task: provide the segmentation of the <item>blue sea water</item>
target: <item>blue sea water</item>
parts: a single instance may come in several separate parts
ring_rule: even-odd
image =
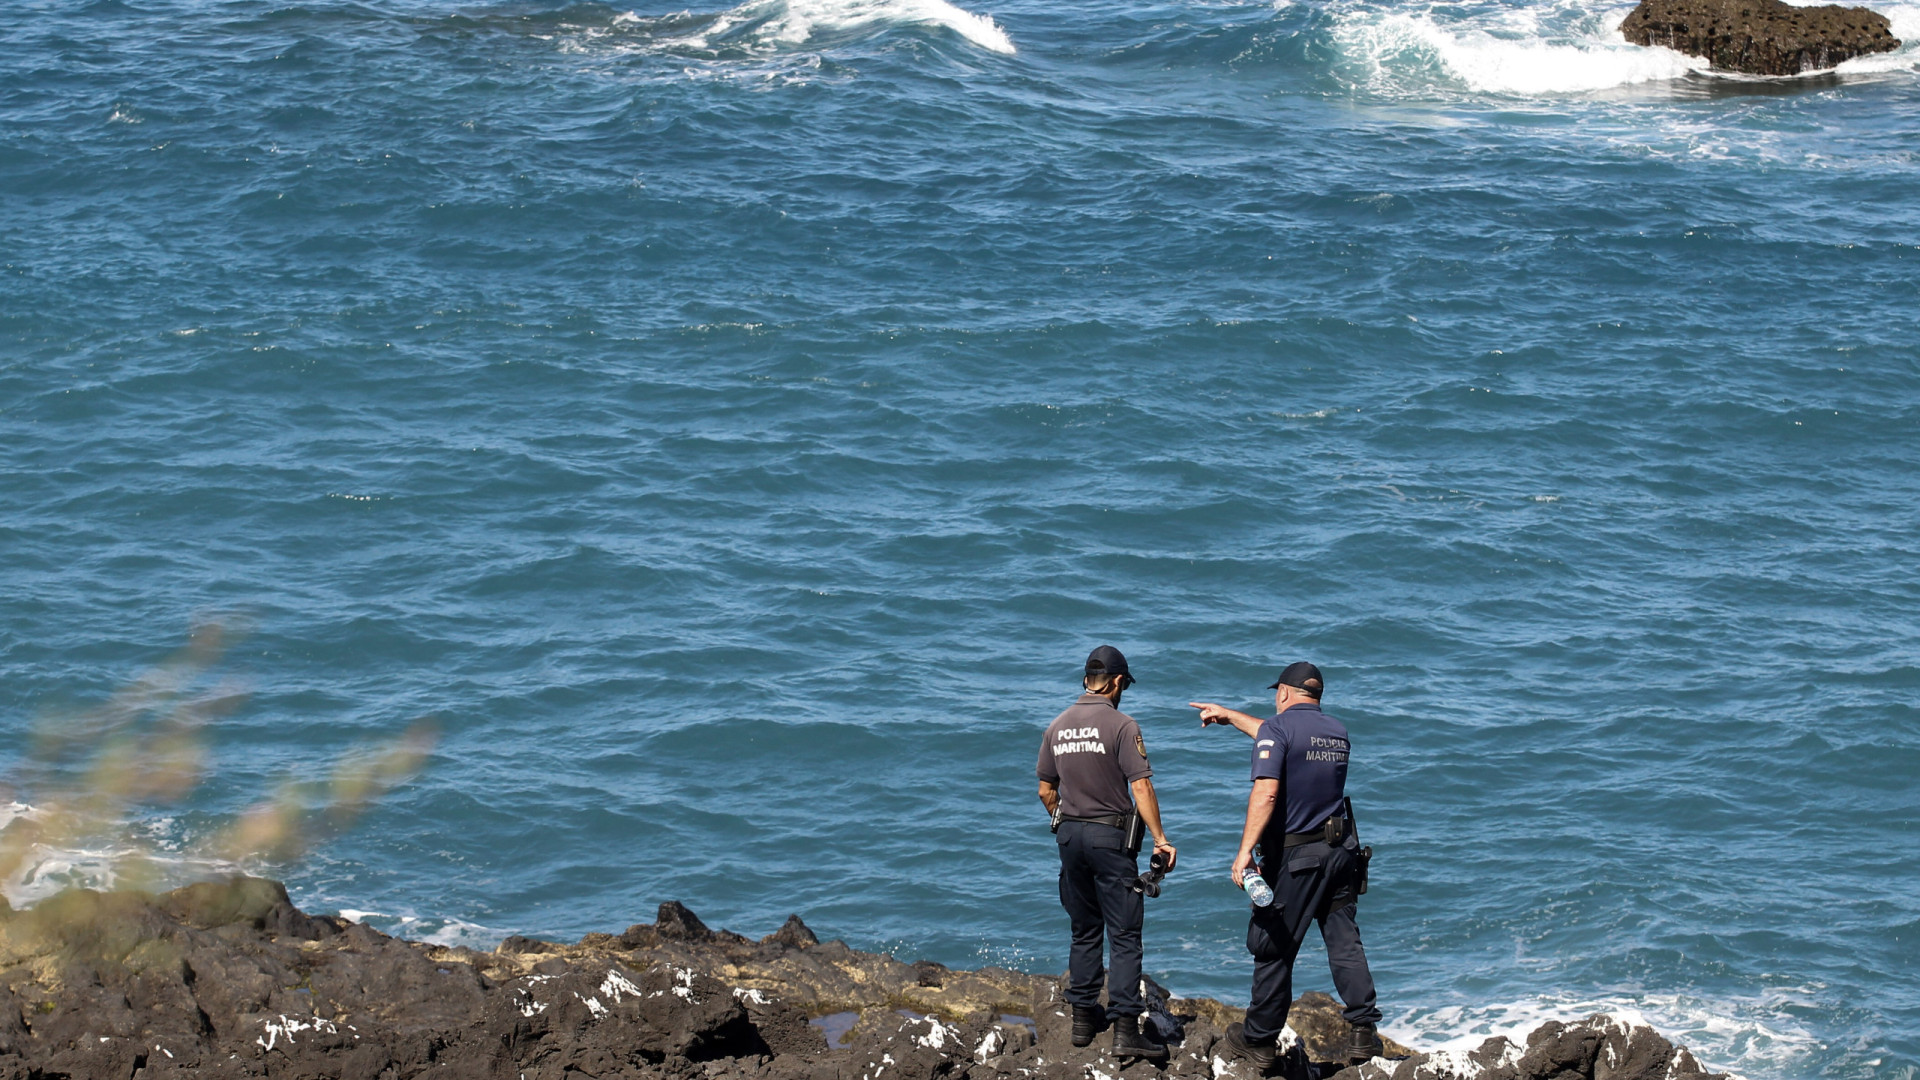
[[[446,942],[619,929],[678,897],[713,924],[761,935],[798,911],[825,937],[949,964],[1063,968],[1067,938],[1031,772],[1041,726],[1071,699],[1088,648],[1120,645],[1140,679],[1124,704],[1142,723],[1181,866],[1148,912],[1148,970],[1178,992],[1245,1001],[1244,900],[1226,880],[1245,790],[1245,740],[1194,724],[1189,699],[1256,708],[1284,662],[1315,659],[1355,737],[1352,789],[1378,859],[1361,916],[1392,1033],[1424,1048],[1601,1009],[1635,1009],[1716,1065],[1753,1077],[1914,1078],[1920,1062],[1920,584],[1920,46],[1795,81],[1725,78],[1613,32],[1628,7],[1555,0],[1318,0],[1164,3],[751,0],[737,8],[429,0],[15,0],[0,29],[0,752],[17,817],[51,812],[119,783],[112,826],[33,850],[5,889],[20,904],[67,884],[223,871],[218,839],[262,799],[325,801],[336,763],[431,716],[440,739],[420,773],[308,847],[238,862],[286,880],[299,903]],[[198,784],[128,784],[166,754],[178,701],[211,703]],[[230,627],[228,650],[176,690],[142,678],[210,620]],[[1920,5],[1885,7],[1903,39],[1920,39]],[[1300,988],[1329,988],[1310,945]]]

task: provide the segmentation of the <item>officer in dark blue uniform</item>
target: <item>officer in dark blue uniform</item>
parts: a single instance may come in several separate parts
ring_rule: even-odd
[[[1135,814],[1153,838],[1154,849],[1170,870],[1177,854],[1163,830],[1144,744],[1136,721],[1116,708],[1132,678],[1122,653],[1105,645],[1091,653],[1084,668],[1082,696],[1048,725],[1037,762],[1038,796],[1055,820],[1060,865],[1058,894],[1071,922],[1070,973],[1066,996],[1072,1008],[1072,1044],[1088,1046],[1101,1023],[1100,991],[1105,981],[1116,1056],[1165,1061],[1168,1048],[1139,1026],[1146,1007],[1140,991],[1144,897],[1137,888],[1139,831],[1130,850],[1127,837]],[[1111,952],[1111,975],[1102,966],[1103,937]]]
[[[1274,685],[1276,714],[1264,721],[1211,703],[1189,703],[1200,710],[1203,724],[1229,724],[1254,738],[1252,790],[1232,875],[1237,886],[1254,865],[1256,844],[1260,851],[1258,871],[1275,893],[1271,905],[1252,909],[1247,943],[1256,963],[1246,1021],[1229,1027],[1226,1041],[1231,1052],[1265,1069],[1271,1067],[1292,1000],[1292,966],[1310,924],[1319,923],[1335,985],[1352,1031],[1348,1048],[1349,1062],[1363,1062],[1382,1052],[1376,1028],[1381,1015],[1356,920],[1356,902],[1364,871],[1356,834],[1343,798],[1351,743],[1344,723],[1320,710],[1323,677],[1315,665],[1301,661],[1288,666]]]

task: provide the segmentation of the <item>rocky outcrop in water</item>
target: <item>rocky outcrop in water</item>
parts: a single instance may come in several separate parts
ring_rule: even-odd
[[[1798,8],[1778,0],[1642,0],[1621,25],[1621,33],[1633,44],[1665,47],[1709,60],[1715,69],[1758,75],[1787,76],[1830,69],[1857,56],[1895,50],[1901,46],[1886,17],[1865,8],[1830,5]]]
[[[993,968],[959,971],[820,942],[797,917],[759,941],[708,927],[679,903],[662,904],[657,921],[565,945],[514,936],[490,954],[397,939],[342,919],[300,913],[277,882],[238,878],[158,895],[70,890],[22,912],[0,908],[0,1080],[196,1077],[339,1080],[627,1078],[631,1080],[1160,1080],[1160,1068],[1113,1060],[1103,1044],[1073,1049],[1057,979]],[[1540,1027],[1522,1048],[1496,1038],[1471,1054],[1415,1054],[1404,1047],[1355,1070],[1326,1063],[1348,1035],[1332,999],[1308,994],[1297,1003],[1280,1071],[1292,1080],[1506,1080],[1686,1080],[1708,1074],[1651,1028],[1605,1017]],[[1151,1022],[1176,1043],[1168,1078],[1251,1080],[1250,1071],[1219,1056],[1221,1031],[1239,1012],[1210,999],[1176,999],[1150,983]]]

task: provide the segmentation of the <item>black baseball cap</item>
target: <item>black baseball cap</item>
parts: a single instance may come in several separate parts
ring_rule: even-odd
[[[1291,664],[1282,672],[1276,682],[1268,689],[1276,689],[1283,685],[1306,691],[1317,696],[1322,692],[1325,684],[1320,671],[1314,664],[1302,660]]]
[[[1103,645],[1094,649],[1088,656],[1084,670],[1087,677],[1099,675],[1117,675],[1122,677],[1123,686],[1130,686],[1135,681],[1129,672],[1126,659],[1120,651],[1112,646]]]

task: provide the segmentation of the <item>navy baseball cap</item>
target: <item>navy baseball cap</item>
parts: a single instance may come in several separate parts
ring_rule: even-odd
[[[1100,675],[1117,675],[1123,677],[1123,685],[1130,685],[1135,681],[1129,672],[1127,662],[1122,653],[1112,646],[1103,645],[1096,648],[1089,654],[1085,666],[1085,675],[1089,677]]]
[[[1276,682],[1268,688],[1277,690],[1282,684],[1317,695],[1323,690],[1325,684],[1319,669],[1310,662],[1300,661],[1291,664],[1282,672]]]

